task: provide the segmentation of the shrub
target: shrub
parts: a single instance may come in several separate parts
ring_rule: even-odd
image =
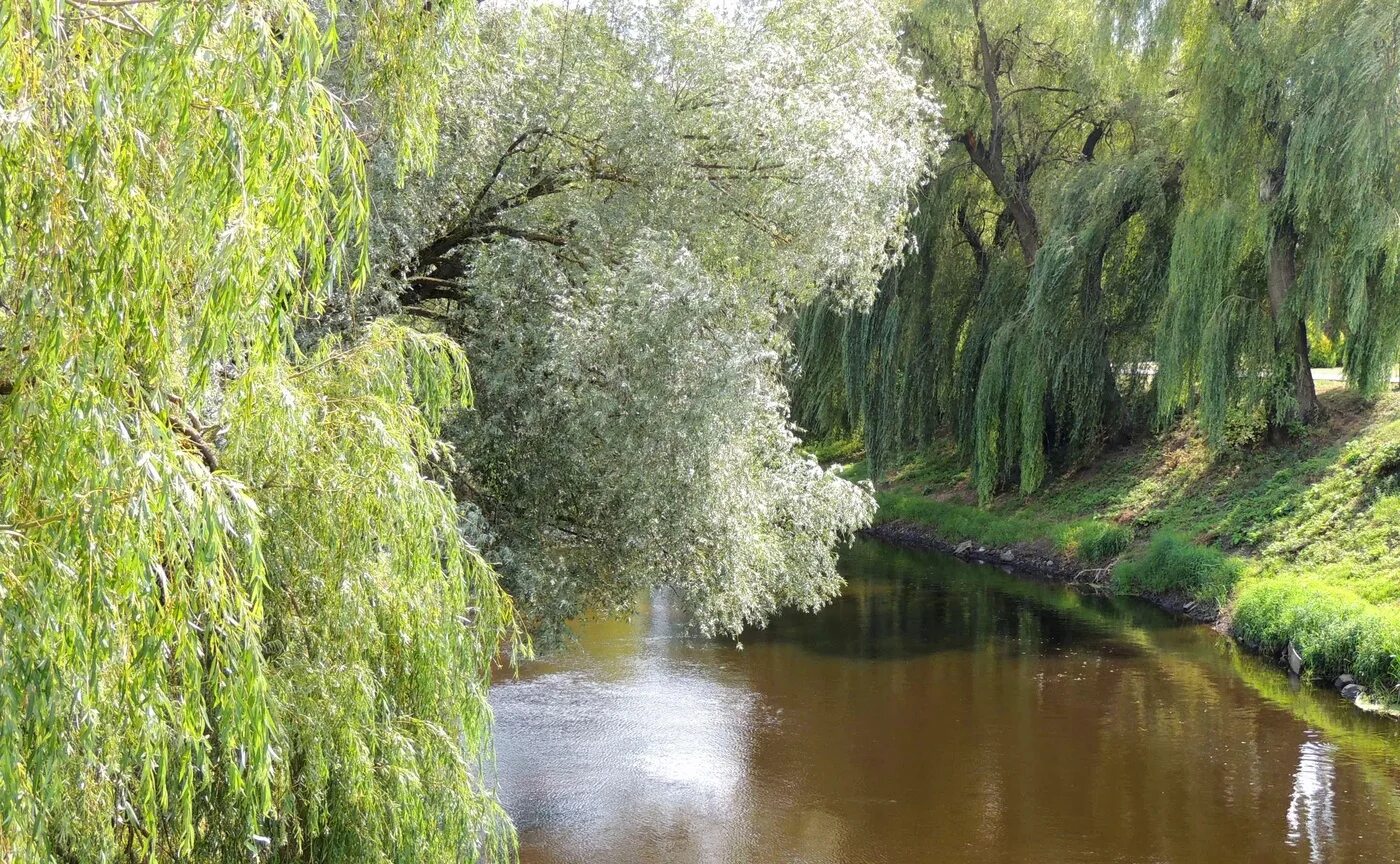
[[[1223,441],[1229,449],[1244,449],[1256,446],[1264,441],[1269,429],[1268,412],[1263,404],[1249,404],[1247,405],[1232,405],[1227,409],[1222,431]]]
[[[1132,532],[1128,527],[1099,520],[1090,519],[1073,523],[1065,527],[1058,538],[1057,544],[1060,550],[1080,560],[1091,563],[1101,563],[1116,557],[1126,550],[1132,538]]]
[[[1198,545],[1180,534],[1169,531],[1158,531],[1153,537],[1146,553],[1139,559],[1124,562],[1115,569],[1114,578],[1120,590],[1132,592],[1165,593],[1183,592],[1197,599],[1223,603],[1243,569],[1240,562],[1213,548]]]

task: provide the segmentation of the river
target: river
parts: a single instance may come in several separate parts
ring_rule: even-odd
[[[791,613],[735,642],[688,637],[683,620],[660,593],[628,620],[584,622],[569,649],[530,663],[493,687],[500,793],[519,830],[522,864],[882,864],[1072,864],[1076,862],[1276,863],[1281,862],[1400,862],[1400,722],[1359,713],[1329,689],[1301,684],[1205,628],[1182,623],[1142,603],[1094,597],[937,554],[906,552],[861,540],[842,559],[848,587],[837,601],[815,614]]]

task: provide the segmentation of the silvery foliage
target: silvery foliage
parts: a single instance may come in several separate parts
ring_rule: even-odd
[[[456,426],[459,490],[475,511],[466,522],[498,563],[513,593],[540,626],[580,612],[626,608],[646,586],[669,585],[689,604],[701,631],[735,633],[786,606],[815,608],[838,591],[835,546],[873,515],[872,496],[797,452],[781,381],[787,315],[821,289],[861,303],[899,248],[907,199],[936,151],[931,128],[935,113],[900,54],[890,8],[869,0],[788,0],[711,8],[683,0],[661,4],[607,0],[580,8],[483,6],[476,24],[479,43],[462,62],[443,117],[437,171],[378,193],[375,255],[387,294],[463,342],[472,361],[478,408]],[[381,158],[380,185],[393,181],[392,163]]]

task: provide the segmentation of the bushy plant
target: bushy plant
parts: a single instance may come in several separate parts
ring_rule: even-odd
[[[864,453],[864,441],[860,434],[857,432],[844,435],[835,435],[819,441],[804,442],[802,449],[823,465],[835,463],[851,463]]]
[[[1343,334],[1337,334],[1335,339],[1324,332],[1309,333],[1309,359],[1311,366],[1318,368],[1331,368],[1343,366],[1345,342]]]
[[[1238,449],[1256,446],[1266,439],[1269,427],[1269,418],[1264,406],[1259,404],[1230,405],[1226,410],[1222,435],[1222,440],[1227,448]]]
[[[1132,530],[1126,526],[1095,519],[1089,519],[1073,523],[1064,528],[1057,539],[1057,545],[1062,552],[1089,563],[1101,563],[1115,558],[1126,550],[1132,538]]]
[[[1182,592],[1200,600],[1222,603],[1241,574],[1242,566],[1240,562],[1215,549],[1196,544],[1184,536],[1175,532],[1163,530],[1154,535],[1145,554],[1140,558],[1123,562],[1114,570],[1114,580],[1119,589],[1127,592],[1160,594]]]

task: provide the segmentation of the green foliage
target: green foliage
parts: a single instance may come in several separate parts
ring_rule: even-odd
[[[823,465],[834,463],[848,463],[854,461],[863,454],[864,446],[863,438],[858,435],[851,435],[846,437],[832,438],[823,441],[812,443],[804,442],[802,449]]]
[[[1291,641],[1302,655],[1309,674],[1328,679],[1344,672],[1354,674],[1359,680],[1383,689],[1392,700],[1400,695],[1400,610],[1392,606],[1376,606],[1349,589],[1333,582],[1293,574],[1253,580],[1242,586],[1233,609],[1232,630],[1241,640],[1277,657]]]
[[[1130,338],[1149,323],[1153,303],[1165,285],[1168,227],[1173,207],[1168,191],[1175,184],[1175,170],[1158,154],[1144,153],[1090,163],[1062,182],[1055,213],[1056,221],[1036,255],[1023,311],[997,330],[979,377],[973,425],[976,476],[981,500],[988,501],[1004,477],[1018,476],[1022,491],[1033,492],[1046,480],[1048,445],[1059,445],[1064,454],[1081,454],[1094,448],[1105,426],[1126,426],[1115,363],[1133,368],[1146,359],[1144,340]],[[1140,230],[1122,230],[1125,222],[1137,218]]]
[[[1397,185],[1400,73],[1395,35],[1400,28],[1400,12],[1393,4],[1359,0],[1293,0],[1274,4],[1196,3],[1185,16],[1163,22],[1163,38],[1181,38],[1193,127],[1187,140],[1186,206],[1176,227],[1166,316],[1159,336],[1162,412],[1167,416],[1190,402],[1198,378],[1201,423],[1214,444],[1225,444],[1225,424],[1235,409],[1263,406],[1272,425],[1282,427],[1312,408],[1296,382],[1308,376],[1307,325],[1344,320],[1347,346],[1342,358],[1350,382],[1362,393],[1375,393],[1396,360],[1400,289],[1396,288]]]
[[[802,424],[819,436],[863,429],[872,467],[877,476],[951,429],[984,501],[1008,483],[1033,491],[1044,481],[1051,463],[1066,464],[1098,449],[1105,437],[1139,422],[1143,380],[1121,372],[1149,359],[1156,300],[1163,290],[1180,169],[1158,124],[1164,116],[1160,84],[1140,72],[1148,61],[1135,47],[1104,36],[1111,31],[1092,2],[1033,4],[996,0],[974,3],[927,0],[911,12],[907,39],[923,63],[924,76],[943,105],[951,142],[945,170],[913,202],[908,253],[885,277],[871,307],[854,311],[843,326],[825,300],[799,316],[795,337],[800,361],[793,386]],[[1119,98],[1123,88],[1134,88],[1132,99]]]
[[[1069,524],[1060,531],[1057,544],[1061,551],[1081,561],[1097,564],[1112,560],[1125,552],[1133,538],[1132,530],[1126,526],[1095,519],[1088,519]]]
[[[365,74],[388,85],[398,76],[373,58],[397,55],[396,34],[304,3],[35,3],[0,8],[0,451],[0,857],[7,861],[458,861],[509,856],[514,835],[483,775],[491,751],[485,695],[491,664],[512,632],[511,608],[490,570],[460,536],[456,505],[443,486],[424,475],[447,453],[436,443],[445,417],[470,401],[463,353],[449,341],[380,322],[302,354],[292,334],[331,295],[353,292],[364,276],[366,154],[328,82]],[[364,59],[335,58],[336,26],[372,42]],[[375,14],[421,13],[421,3],[387,3]],[[373,121],[377,94],[363,92],[358,107]]]
[[[297,366],[276,368],[232,382],[225,398],[231,425],[222,461],[256,496],[264,527],[268,586],[263,594],[265,671],[275,727],[274,750],[288,757],[271,778],[275,818],[266,831],[282,857],[313,854],[337,861],[411,860],[416,861],[500,860],[510,855],[514,836],[488,782],[490,715],[486,700],[493,660],[514,638],[511,605],[486,563],[461,538],[456,505],[446,488],[425,476],[451,455],[438,440],[444,415],[469,401],[465,357],[453,342],[380,321],[351,345],[328,339]]]
[[[792,388],[795,417],[800,425],[820,436],[861,432],[869,460],[879,470],[891,466],[893,458],[931,442],[940,424],[946,422],[954,403],[947,369],[955,357],[961,321],[940,316],[929,288],[930,279],[951,279],[950,273],[964,263],[959,256],[942,254],[948,250],[944,213],[944,197],[952,182],[939,177],[922,190],[918,212],[911,217],[913,247],[884,276],[870,305],[851,308],[837,297],[821,296],[807,306],[799,317],[794,336],[797,364]]]
[[[1345,352],[1346,340],[1344,334],[1337,334],[1334,338],[1324,331],[1309,335],[1309,360],[1313,368],[1333,368],[1343,366],[1345,359]]]
[[[864,434],[859,434],[860,412],[858,406],[851,404],[846,383],[845,345],[848,320],[842,305],[823,297],[804,306],[794,330],[793,371],[789,374],[795,383],[792,389],[792,416],[797,428],[807,431],[806,441],[843,441],[858,437],[864,449]],[[808,444],[814,452],[820,444]]]
[[[950,144],[945,171],[913,202],[909,253],[886,277],[874,305],[851,316],[843,329],[827,307],[798,317],[796,339],[803,360],[793,386],[806,423],[817,435],[862,429],[876,477],[943,437],[956,442],[984,505],[1007,486],[1035,492],[1057,471],[1085,463],[1107,443],[1143,429],[1155,405],[1159,428],[1190,417],[1217,452],[1303,434],[1318,415],[1309,362],[1343,366],[1350,388],[1370,397],[1384,389],[1400,347],[1400,7],[1375,0],[1281,0],[1277,2],[1081,0],[1031,4],[1009,0],[924,0],[911,10],[907,37],[930,87],[943,102]]]
[[[412,177],[398,190],[390,174],[375,175],[377,292],[372,299],[438,326],[471,355],[480,408],[452,419],[449,434],[459,454],[453,485],[475,506],[472,536],[493,560],[534,628],[553,631],[572,615],[628,608],[643,589],[665,585],[690,606],[698,629],[734,633],[785,606],[814,607],[839,590],[833,548],[872,515],[870,495],[797,450],[783,377],[791,359],[831,373],[801,352],[793,359],[781,324],[825,288],[833,303],[862,304],[899,247],[908,201],[937,144],[928,124],[936,115],[902,53],[888,2],[794,0],[718,7],[693,0],[659,3],[607,0],[588,4],[491,4],[481,10],[479,67],[449,88],[435,174]],[[839,416],[843,405],[818,401],[795,408],[798,425]]]
[[[1199,545],[1173,531],[1163,530],[1154,534],[1145,553],[1140,557],[1125,561],[1114,568],[1114,582],[1121,590],[1159,594],[1184,593],[1195,598],[1223,604],[1244,568],[1240,562],[1215,549]]]
[[[877,492],[878,517],[881,522],[903,521],[932,526],[940,537],[950,542],[968,540],[990,546],[1004,546],[1035,540],[1044,536],[1043,526],[1031,521],[1014,517],[990,513],[980,508],[928,498],[915,494],[892,492]]]

